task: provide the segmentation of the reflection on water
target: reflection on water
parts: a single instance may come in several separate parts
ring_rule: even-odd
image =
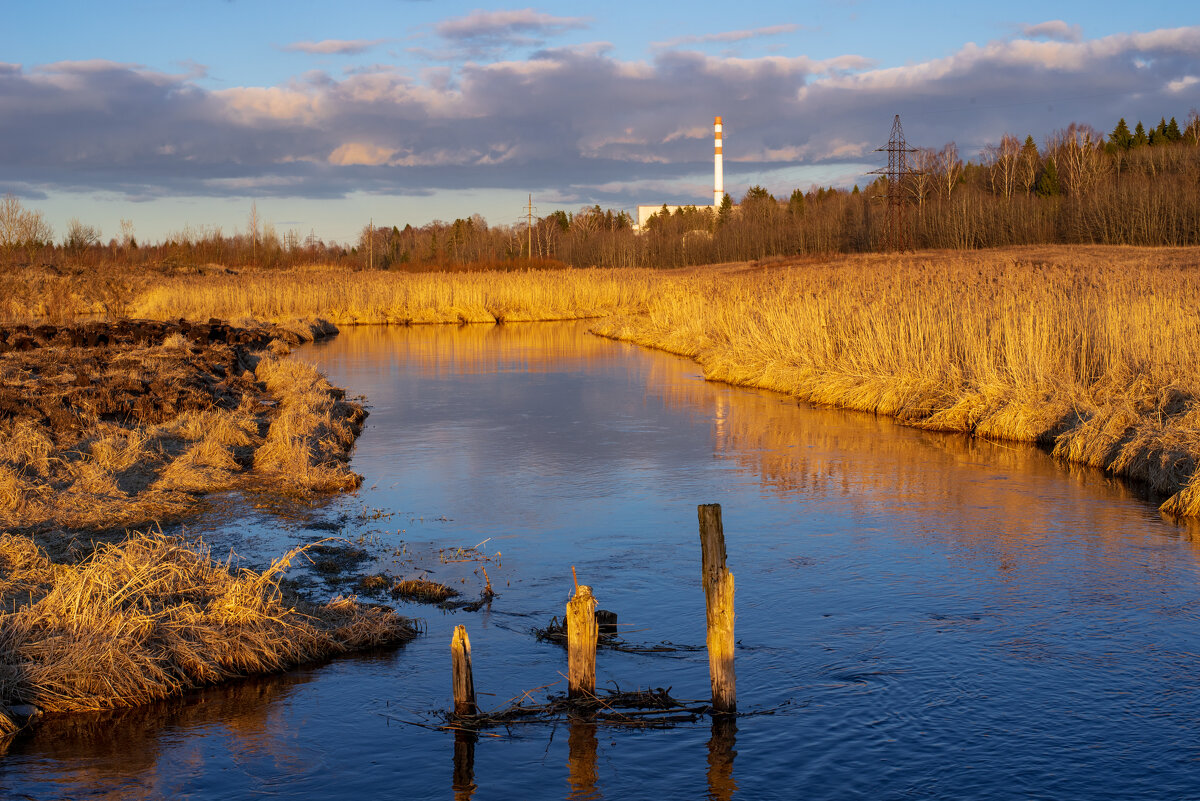
[[[712,719],[710,739],[708,745],[708,771],[707,775],[708,797],[711,801],[730,801],[737,789],[737,784],[733,775],[733,764],[737,753],[735,749],[737,728],[735,718],[728,716],[717,716]]]
[[[604,798],[597,788],[598,781],[597,766],[598,743],[596,723],[573,717],[568,722],[568,792],[566,797],[572,801],[590,801]]]
[[[476,788],[474,772],[475,747],[478,740],[478,735],[472,731],[459,730],[454,733],[454,758],[452,784],[455,801],[470,801]]]
[[[68,728],[48,726],[0,759],[0,797],[359,797],[751,799],[776,798],[1179,798],[1193,796],[1200,780],[1192,738],[1200,719],[1195,641],[1200,615],[1196,529],[1169,525],[1132,489],[1096,471],[1059,465],[1035,449],[905,428],[871,415],[801,407],[783,396],[706,383],[686,360],[588,336],[584,324],[570,324],[354,329],[301,352],[321,363],[335,383],[368,396],[372,413],[353,458],[365,489],[313,513],[342,534],[416,552],[475,545],[504,556],[486,567],[499,596],[479,615],[401,606],[426,619],[428,635],[391,655],[337,662],[263,684],[238,685],[152,712],[116,715]],[[449,705],[449,632],[459,622],[470,630],[476,688],[484,708],[535,688],[555,692],[564,652],[529,635],[564,610],[574,565],[632,642],[704,643],[704,602],[699,580],[696,504],[722,503],[730,566],[737,575],[738,705],[764,714],[666,730],[628,731],[585,720],[474,736],[407,725]],[[601,651],[597,664],[599,686],[670,687],[678,698],[704,698],[710,689],[703,651],[654,656]],[[210,519],[198,531],[217,542],[269,555],[325,531],[257,509],[233,526]],[[433,561],[429,577],[472,590],[475,566]]]

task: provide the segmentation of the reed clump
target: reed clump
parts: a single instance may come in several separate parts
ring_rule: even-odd
[[[280,586],[281,576],[303,547],[290,551],[261,572],[232,568],[229,563],[214,560],[204,542],[152,533],[135,534],[118,544],[102,545],[81,563],[69,565],[53,563],[27,536],[0,534],[0,595],[5,611],[0,614],[0,733],[15,731],[16,724],[5,710],[15,704],[31,704],[48,712],[88,711],[133,706],[234,677],[278,671],[303,663],[366,647],[403,643],[417,634],[411,623],[389,610],[361,605],[353,598],[340,597],[320,606],[287,596]]]

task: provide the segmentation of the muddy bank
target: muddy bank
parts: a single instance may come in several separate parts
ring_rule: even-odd
[[[321,322],[276,326],[236,326],[215,319],[205,323],[125,320],[113,323],[0,327],[0,528],[25,532],[118,530],[186,516],[204,493],[238,486],[299,494],[356,487],[359,480],[347,467],[348,453],[367,413],[309,366],[282,359],[290,345],[335,334],[337,327]]]
[[[361,479],[348,468],[348,455],[367,413],[310,365],[284,358],[290,346],[337,333],[336,327],[320,321],[279,326],[125,320],[113,323],[0,327],[0,749],[7,736],[44,714],[134,706],[235,677],[272,672],[362,648],[401,643],[416,635],[414,624],[393,612],[340,596],[318,605],[283,588],[282,577],[298,548],[261,570],[235,569],[211,556],[205,542],[153,533],[154,525],[196,512],[206,492],[233,489],[300,496],[357,487]]]

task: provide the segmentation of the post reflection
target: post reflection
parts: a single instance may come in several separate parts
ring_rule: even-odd
[[[737,790],[738,786],[733,774],[733,764],[737,753],[735,749],[737,728],[735,716],[729,715],[718,715],[713,717],[710,740],[708,744],[707,797],[710,801],[729,801]]]
[[[468,801],[473,797],[476,787],[474,776],[474,767],[475,747],[478,737],[476,733],[468,731],[459,730],[455,732],[452,785],[455,801]]]
[[[587,799],[602,799],[603,797],[597,787],[597,771],[596,766],[598,747],[595,722],[573,717],[569,722],[568,747],[568,792],[567,799],[571,801],[583,801]]]

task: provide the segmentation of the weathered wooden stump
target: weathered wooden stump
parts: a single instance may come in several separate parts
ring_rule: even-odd
[[[734,578],[727,565],[720,504],[705,504],[697,506],[702,555],[702,581],[705,591],[707,619],[707,647],[709,658],[713,711],[719,714],[732,714],[736,712],[736,679],[734,667],[734,620]]]
[[[598,629],[595,613],[596,601],[589,586],[577,584],[575,594],[566,606],[566,623],[568,642],[568,698],[595,696],[595,666]]]
[[[464,625],[457,625],[454,631],[451,645],[452,663],[452,675],[454,698],[454,714],[458,716],[471,716],[477,714],[477,708],[471,661],[471,645]]]

